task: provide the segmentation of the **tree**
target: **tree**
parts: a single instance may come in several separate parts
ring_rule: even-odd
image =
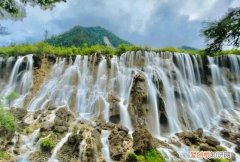
[[[55,3],[62,2],[66,2],[66,0],[20,0],[20,2],[19,2],[15,0],[0,0],[0,18],[21,18],[25,16],[25,14],[24,5],[25,5],[29,4],[33,6],[38,5],[42,8],[44,9],[48,9],[53,7]]]
[[[202,31],[203,36],[205,36],[207,45],[207,47],[205,50],[207,54],[212,54],[216,52],[221,51],[223,46],[227,45],[235,47],[239,47],[240,35],[240,8],[233,8],[235,9],[230,9],[224,17],[217,21],[207,23],[207,25]]]

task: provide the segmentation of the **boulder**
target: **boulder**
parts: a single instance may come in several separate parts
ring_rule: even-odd
[[[155,147],[154,146],[153,140],[154,141],[152,136],[148,131],[146,128],[138,127],[137,127],[132,135],[133,139],[133,148],[135,153],[139,155],[139,154],[143,154],[145,150],[150,150]]]
[[[68,127],[64,126],[54,126],[54,131],[59,133],[63,133],[68,131]]]
[[[109,139],[110,155],[114,161],[115,160],[119,161],[123,160],[126,155],[126,154],[129,149],[130,148],[126,148],[126,143],[130,143],[129,142],[131,139],[129,135],[128,136],[128,131],[125,127],[121,127],[118,125],[112,130],[110,135],[109,136],[108,141]]]
[[[213,147],[208,145],[209,144],[201,143],[199,148],[201,152],[202,151],[216,151],[216,148]]]
[[[220,142],[215,138],[211,136],[206,136],[206,143],[207,143],[212,146],[215,146],[220,145]]]
[[[230,136],[231,132],[225,129],[223,131],[222,129],[220,133],[222,137],[226,139],[226,138],[230,138]]]

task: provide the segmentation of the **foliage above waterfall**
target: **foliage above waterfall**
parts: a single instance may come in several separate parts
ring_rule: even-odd
[[[69,46],[83,47],[97,45],[106,45],[106,40],[105,42],[104,38],[107,38],[114,47],[116,47],[121,44],[130,44],[130,43],[126,41],[121,39],[111,32],[101,27],[88,27],[76,26],[64,33],[57,36],[54,36],[46,40],[46,42],[52,45],[57,46],[64,46],[71,47]]]
[[[202,50],[190,50],[172,47],[167,47],[156,49],[158,48],[153,48],[146,46],[144,47],[131,45],[127,44],[123,44],[119,45],[116,49],[102,45],[95,45],[88,47],[77,47],[73,46],[69,47],[58,47],[47,44],[49,43],[39,42],[41,43],[31,44],[13,45],[5,47],[0,47],[0,55],[7,56],[23,55],[32,54],[41,54],[39,55],[47,54],[59,56],[63,56],[82,55],[89,55],[95,53],[100,53],[107,56],[120,55],[128,51],[147,51],[162,52],[179,53],[183,53],[195,55],[205,56],[207,54]],[[228,54],[240,54],[240,50],[236,49],[232,50],[228,50],[217,52],[213,54],[214,56]]]
[[[230,45],[235,47],[239,47],[240,39],[240,8],[236,8],[231,10],[223,17],[223,18],[218,21],[216,21],[208,23],[207,27],[202,31],[202,33],[205,37],[206,38],[207,46],[206,52],[210,54],[212,54],[218,51],[221,51],[224,44]]]
[[[130,51],[147,51],[164,52],[168,51],[169,52],[177,52],[182,53],[197,54],[204,55],[203,51],[199,50],[190,50],[178,49],[173,47],[169,47],[157,49],[152,48],[148,47],[135,46],[127,44],[128,45],[124,44],[119,45],[116,49],[102,45],[96,45],[88,47],[77,47],[73,46],[69,47],[56,47],[43,42],[42,42],[34,44],[30,44],[14,45],[6,47],[0,47],[0,55],[10,56],[17,55],[38,54],[53,54],[57,56],[61,56],[82,55],[87,55],[95,53],[100,53],[106,55],[120,55],[125,52]]]

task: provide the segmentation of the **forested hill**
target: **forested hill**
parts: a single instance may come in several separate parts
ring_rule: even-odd
[[[116,47],[121,44],[130,44],[130,43],[120,38],[111,32],[103,28],[98,26],[96,27],[88,27],[76,26],[74,27],[68,31],[56,36],[54,36],[46,40],[46,42],[52,45],[57,46],[68,46],[66,47],[73,46],[80,47],[96,45],[97,44],[101,45],[105,45],[109,43],[109,41],[112,46]]]

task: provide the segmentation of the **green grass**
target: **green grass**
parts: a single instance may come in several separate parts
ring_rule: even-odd
[[[146,151],[145,151],[143,155],[137,155],[134,153],[129,153],[127,158],[127,162],[166,162],[166,161],[160,152],[155,149],[150,150]]]
[[[40,146],[43,151],[51,151],[54,147],[55,146],[53,142],[49,137],[44,137],[46,138],[42,138],[40,141]]]
[[[13,115],[14,114],[12,114],[8,111],[3,108],[0,108],[0,126],[1,130],[9,132],[15,132],[17,128],[17,123]]]

